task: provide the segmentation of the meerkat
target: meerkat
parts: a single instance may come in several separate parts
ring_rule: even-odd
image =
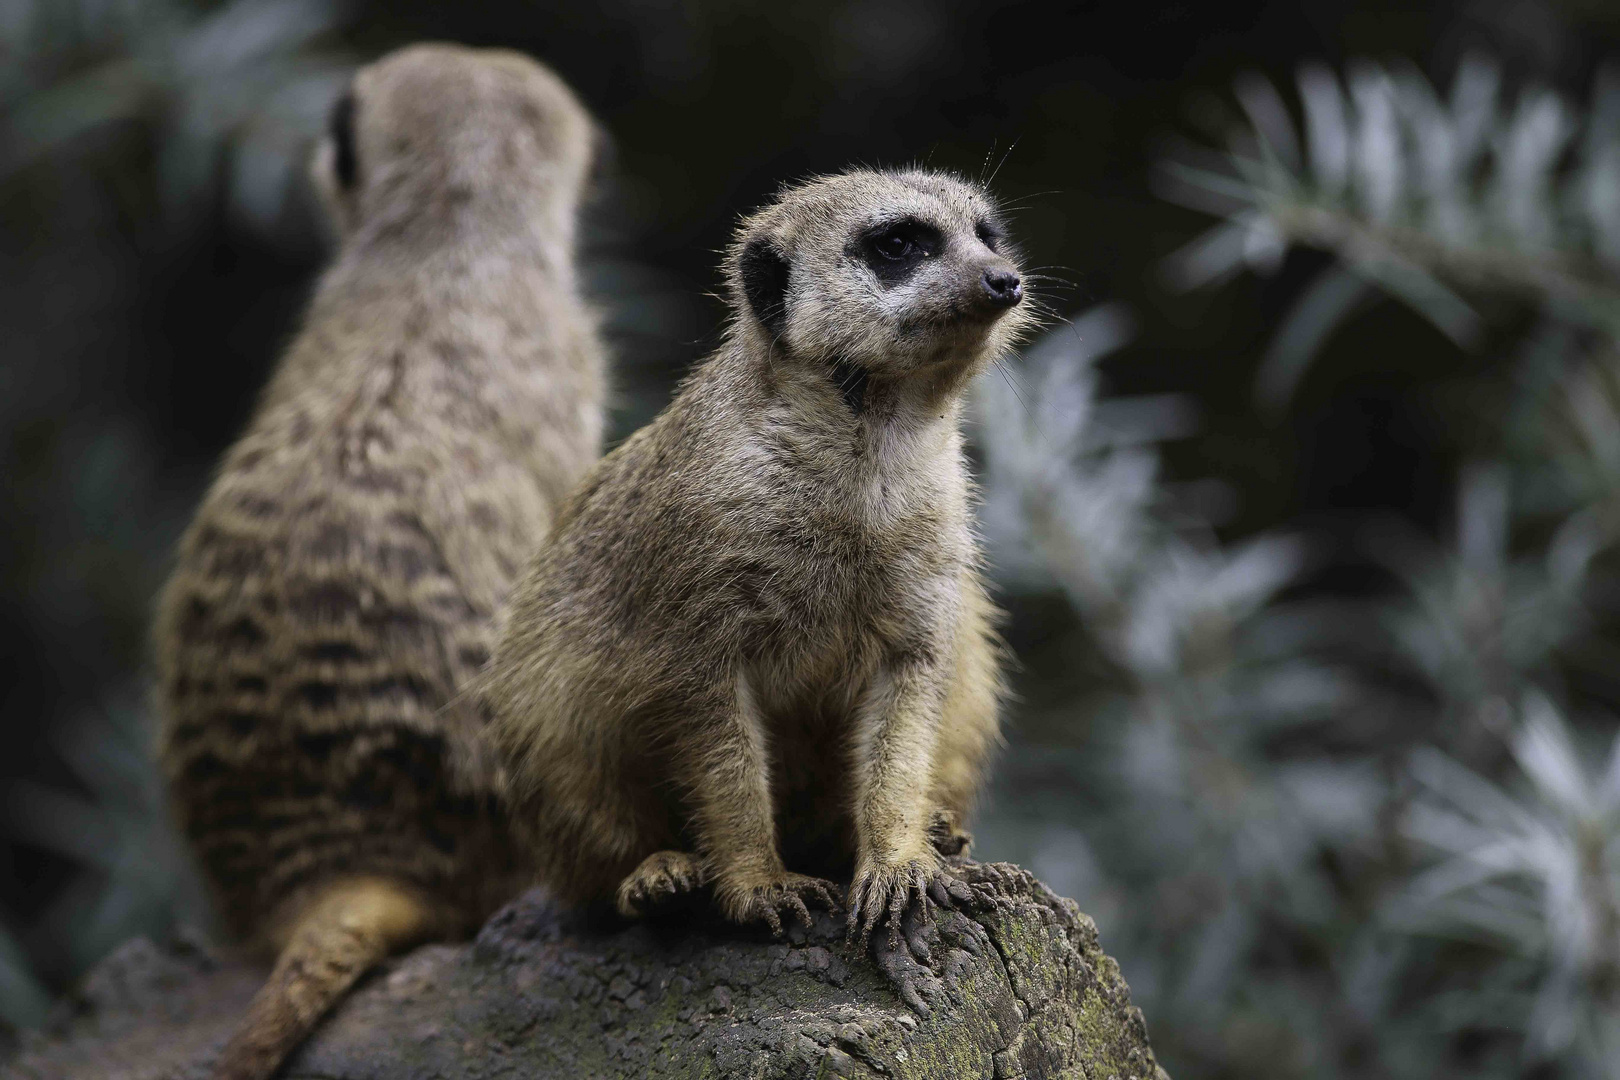
[[[512,771],[515,810],[535,831],[540,879],[566,901],[610,901],[631,918],[703,886],[726,918],[781,930],[784,916],[810,919],[809,904],[835,909],[848,880],[847,925],[861,939],[885,922],[892,946],[907,913],[969,895],[941,853],[954,851],[998,733],[1002,650],[981,570],[960,421],[968,381],[1034,322],[996,205],[981,187],[940,172],[861,170],[792,186],[741,224],[724,262],[733,315],[721,347],[690,374],[665,412],[597,464],[569,500],[519,588],[485,682],[494,735]]]
[[[311,166],[340,243],[242,438],[229,450],[178,550],[177,565],[159,600],[155,636],[161,759],[179,820],[217,894],[228,931],[276,958],[271,975],[216,1065],[216,1078],[267,1078],[349,986],[377,961],[412,942],[466,935],[531,879],[509,830],[501,770],[484,733],[483,713],[463,693],[495,644],[497,619],[534,545],[551,530],[563,497],[601,452],[605,351],[575,281],[576,218],[590,176],[599,129],[569,88],[548,69],[517,53],[419,44],[357,71]]]

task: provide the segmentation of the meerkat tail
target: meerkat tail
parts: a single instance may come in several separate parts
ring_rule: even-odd
[[[301,1044],[324,1015],[364,973],[391,954],[432,934],[438,920],[432,907],[412,889],[387,879],[365,878],[334,883],[296,919],[269,978],[250,1002],[247,1014],[230,1039],[215,1067],[213,1080],[269,1080],[286,1057]]]

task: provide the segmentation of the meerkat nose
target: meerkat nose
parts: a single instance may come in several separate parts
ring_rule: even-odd
[[[999,307],[1010,307],[1019,303],[1022,297],[1021,279],[1017,273],[1005,268],[992,267],[984,271],[981,280],[983,290],[990,303]]]

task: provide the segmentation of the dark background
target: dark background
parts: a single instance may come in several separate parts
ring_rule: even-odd
[[[1232,78],[1256,70],[1286,86],[1300,61],[1408,60],[1442,87],[1470,50],[1496,57],[1512,86],[1533,80],[1582,98],[1603,59],[1620,51],[1620,7],[1596,1],[1461,0],[1454,3],[834,3],[830,4],[385,2],[342,5],[307,46],[339,67],[421,38],[520,48],[558,69],[614,134],[617,155],[609,187],[593,211],[585,252],[616,350],[619,437],[659,409],[675,379],[713,344],[722,315],[715,265],[734,221],[784,181],[848,165],[921,163],[995,178],[1029,262],[1073,281],[1047,298],[1062,313],[1122,300],[1136,313],[1137,338],[1103,363],[1108,394],[1185,393],[1198,405],[1198,431],[1164,447],[1169,479],[1220,478],[1228,495],[1211,513],[1226,541],[1289,524],[1334,532],[1385,511],[1438,535],[1448,528],[1460,446],[1459,381],[1494,361],[1459,350],[1409,309],[1385,302],[1334,337],[1283,414],[1264,414],[1253,405],[1254,370],[1281,313],[1325,256],[1295,251],[1277,273],[1184,294],[1166,287],[1162,261],[1211,223],[1152,194],[1150,169],[1177,135],[1207,141],[1211,118],[1232,114]],[[237,194],[243,161],[204,147],[200,177],[177,208],[162,157],[180,99],[161,95],[104,123],[82,125],[43,154],[25,154],[29,106],[58,82],[118,56],[131,42],[78,44],[70,37],[26,57],[13,36],[0,184],[0,692],[0,793],[42,785],[87,798],[94,785],[63,740],[96,717],[140,712],[148,605],[172,545],[215,460],[241,427],[276,355],[291,333],[325,251],[308,198],[296,191],[268,215],[243,215]],[[24,830],[0,838],[0,916],[43,983],[57,989],[88,959],[50,914],[84,870]],[[1040,700],[1044,650],[1071,630],[1072,617],[1038,598],[1013,597],[1010,636],[1027,659],[1022,691]],[[1377,575],[1330,558],[1308,587],[1337,595],[1378,587]],[[168,4],[185,18],[204,18],[219,5]]]

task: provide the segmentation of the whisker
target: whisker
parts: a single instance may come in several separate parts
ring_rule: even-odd
[[[1005,212],[1015,213],[1027,209],[1034,204],[1035,200],[1054,195],[1062,195],[1067,193],[1059,188],[1027,194],[998,203],[998,208]]]
[[[994,366],[1029,418],[1039,433],[1039,423],[1034,413],[1016,380],[1001,357],[996,357],[993,362]]]
[[[1002,357],[997,357],[993,362],[1000,375],[1019,403],[1035,436],[1048,452],[1055,453],[1055,449],[1042,426],[1039,415],[1034,410],[1025,396],[1016,376],[1007,365]]]
[[[982,162],[978,178],[978,182],[981,187],[988,187],[988,182],[986,176],[991,158],[995,152],[996,141],[993,139]]]
[[[1018,144],[1019,138],[1015,137],[998,163],[988,179],[983,186],[988,187],[993,184],[1000,170],[1004,165],[1012,152]]]
[[[1042,318],[1072,326],[1071,320],[1063,315],[1053,306],[1045,303],[1037,298],[1032,298],[1029,302],[1030,308]]]
[[[1085,287],[1080,283],[1061,281],[1049,281],[1038,279],[1025,279],[1027,286],[1026,293],[1037,296],[1045,294],[1053,294],[1070,295],[1086,291]]]

